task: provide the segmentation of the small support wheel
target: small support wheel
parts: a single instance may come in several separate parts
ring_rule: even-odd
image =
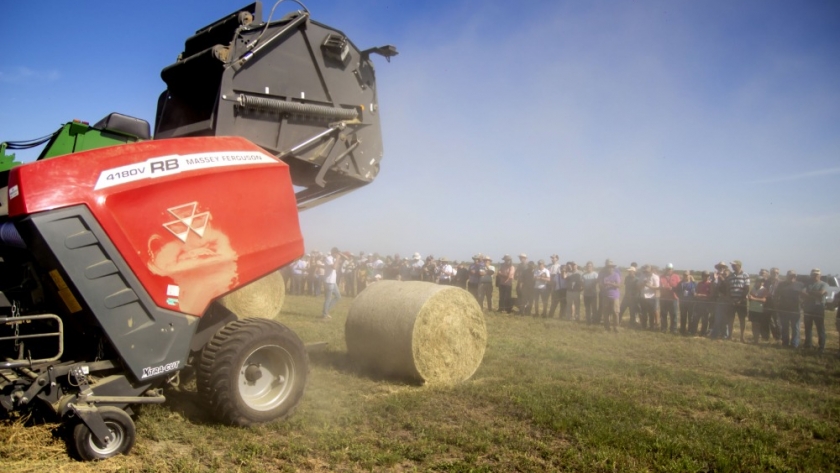
[[[204,348],[197,369],[197,385],[199,393],[215,415],[224,422],[235,425],[243,426],[288,417],[302,398],[309,372],[308,357],[304,345],[295,333],[284,325],[266,319],[250,318],[230,322],[217,333]]]
[[[98,411],[110,432],[109,441],[103,445],[94,436],[87,425],[81,422],[75,426],[72,433],[75,450],[81,460],[88,461],[105,459],[120,454],[128,454],[135,443],[136,435],[135,425],[131,418],[124,410],[111,406],[99,407]]]

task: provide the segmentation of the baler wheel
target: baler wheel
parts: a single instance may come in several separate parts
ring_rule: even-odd
[[[120,454],[128,454],[135,443],[136,434],[135,425],[130,416],[122,409],[110,406],[98,407],[99,413],[111,433],[111,441],[106,445],[102,445],[92,434],[88,426],[81,422],[73,428],[73,444],[79,457],[84,461],[101,460]]]
[[[302,398],[308,374],[308,356],[303,344],[296,334],[284,325],[267,319],[253,318],[233,321],[222,328],[204,348],[197,370],[197,383],[198,391],[218,418],[226,423],[242,426],[288,417]]]

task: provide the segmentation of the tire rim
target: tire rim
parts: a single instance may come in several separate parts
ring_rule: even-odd
[[[100,445],[98,441],[92,433],[90,433],[88,440],[89,445],[92,451],[101,456],[107,456],[113,454],[119,450],[123,442],[125,431],[122,425],[113,421],[106,420],[105,423],[109,430],[112,441],[106,445]]]
[[[290,353],[282,347],[274,345],[260,347],[249,353],[239,371],[238,383],[240,396],[245,404],[250,408],[257,411],[268,411],[274,409],[283,403],[291,393],[296,373],[294,361]],[[258,375],[255,380],[255,371]]]

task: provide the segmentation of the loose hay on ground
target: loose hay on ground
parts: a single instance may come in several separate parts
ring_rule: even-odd
[[[463,289],[420,282],[380,281],[370,286],[357,296],[350,308],[345,327],[345,336],[349,357],[366,369],[385,376],[403,378],[434,384],[455,383],[469,379],[479,367],[486,349],[487,333],[483,314],[474,297]]]
[[[220,299],[219,303],[237,315],[240,319],[253,318],[275,319],[279,314],[285,299],[285,285],[281,271],[275,271],[266,276],[236,290]]]

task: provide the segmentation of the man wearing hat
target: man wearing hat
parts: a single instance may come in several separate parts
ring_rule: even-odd
[[[828,284],[821,280],[821,271],[817,267],[811,270],[809,281],[802,291],[803,307],[805,327],[805,348],[813,348],[812,329],[815,324],[817,329],[819,347],[818,348],[821,354],[825,351],[826,338],[825,321],[825,296],[829,289]]]
[[[484,269],[484,264],[482,260],[482,255],[477,254],[472,257],[473,261],[469,268],[469,275],[467,289],[474,296],[477,301],[481,304],[479,297],[478,291],[481,280],[481,273]]]
[[[478,291],[479,306],[482,307],[486,299],[487,309],[488,311],[492,311],[493,279],[496,269],[492,264],[492,258],[486,255],[483,259],[483,267],[480,273],[480,281]]]
[[[625,309],[629,311],[629,326],[634,327],[638,325],[639,309],[639,292],[637,272],[637,266],[631,265],[627,270],[627,274],[624,280],[625,291],[619,308],[618,321],[620,325]]]
[[[620,301],[619,303],[620,294],[621,276],[612,260],[606,259],[603,275],[599,282],[602,297],[601,302],[601,310],[605,328],[608,331],[612,330],[618,333]]]
[[[729,312],[728,323],[730,327],[730,334],[734,329],[734,324],[735,316],[738,316],[740,324],[740,341],[744,343],[744,334],[746,323],[746,318],[748,310],[747,299],[750,289],[750,277],[742,268],[742,264],[740,260],[735,260],[730,263],[733,271],[726,279],[727,292],[729,299]]]
[[[410,279],[416,281],[420,281],[422,278],[423,268],[425,264],[421,256],[418,252],[415,252],[412,257],[412,260],[410,264]]]
[[[497,276],[499,291],[499,312],[506,311],[509,315],[512,311],[512,290],[516,272],[516,269],[513,264],[510,255],[505,255],[502,259],[503,262],[498,271]]]

